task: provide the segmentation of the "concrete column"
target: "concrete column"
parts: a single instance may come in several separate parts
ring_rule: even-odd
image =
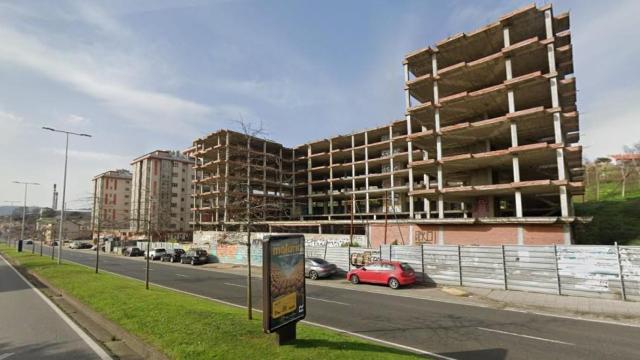
[[[295,149],[292,149],[292,196],[291,209],[290,213],[292,217],[296,212],[295,213],[296,203],[296,160]]]
[[[517,229],[517,245],[524,245],[524,225],[522,224],[518,224]]]
[[[413,168],[409,167],[409,213],[410,218],[414,219],[414,199],[412,193],[414,189],[414,185]],[[408,158],[408,164],[410,165],[413,161],[413,151],[412,142],[408,140],[407,144]],[[412,135],[412,129],[411,116],[406,114],[407,131],[407,135]],[[410,92],[406,88],[405,93],[406,107],[407,109],[411,107],[411,99]],[[404,74],[405,82],[409,81],[409,75],[408,64],[404,64]]]
[[[523,216],[521,191],[517,189],[515,192],[514,198],[517,218]],[[513,182],[519,182],[520,180],[519,162],[518,155],[513,155],[512,159],[513,177]],[[511,120],[510,125],[512,147],[518,147],[518,138],[517,123]],[[510,113],[516,112],[514,91],[510,88],[507,92],[508,109]],[[512,67],[512,58],[505,58],[505,64],[506,76],[507,80],[511,80],[513,78]],[[509,27],[503,27],[503,33],[504,47],[510,46],[510,36]]]
[[[370,213],[370,206],[369,202],[370,198],[369,191],[369,168],[368,159],[369,161],[368,152],[368,132],[366,131],[364,132],[365,140],[365,186],[366,190],[365,199],[366,199],[365,210],[367,214]]]
[[[267,189],[266,176],[267,176],[266,172],[267,158],[266,160],[267,146],[266,142],[267,141],[263,142],[263,205],[265,209],[266,209],[267,202]],[[261,212],[263,213],[263,220],[266,220],[266,214],[267,214],[266,210]]]
[[[355,138],[353,134],[351,137],[351,168],[352,174],[351,172],[352,180],[352,192],[356,192],[355,177],[355,148],[354,150],[355,144]],[[355,204],[356,206],[355,196],[353,196],[352,199],[352,204],[353,212],[355,213],[357,209],[356,210]]]
[[[393,126],[389,126],[389,137],[390,141],[389,143],[390,159],[389,161],[391,174],[390,175],[390,185],[392,189],[395,187],[394,180],[394,171],[393,148]],[[391,196],[390,203],[395,212],[395,190],[391,190],[390,193]]]
[[[434,120],[434,130],[438,133],[440,130],[440,118],[439,107],[434,105],[439,105],[439,99],[438,84],[437,80],[434,80],[433,85]],[[442,154],[441,135],[436,134],[436,144],[437,148],[436,153],[436,161],[442,161]],[[438,218],[444,218],[444,199],[442,194],[438,195]],[[442,164],[437,164],[438,184],[438,190],[441,191],[443,187],[443,177]],[[431,55],[432,65],[432,74],[435,78],[438,73],[436,53]]]
[[[572,243],[572,239],[571,226],[568,224],[563,224],[563,234],[564,244],[567,245],[571,245]]]
[[[229,150],[230,139],[229,132],[226,132],[225,139],[225,169],[224,192],[224,206],[223,221],[226,225],[228,218],[228,202],[229,180],[229,155],[230,148]]]
[[[308,209],[307,213],[310,215],[314,214],[313,213],[313,209],[312,188],[311,182],[312,180],[312,175],[311,170],[312,166],[312,162],[311,158],[312,150],[310,145],[307,145],[307,190],[308,196],[307,203]]]
[[[439,225],[438,229],[437,240],[437,244],[439,245],[443,245],[445,244],[444,233],[444,227],[443,225]]]
[[[329,219],[331,219],[331,217],[334,213],[333,204],[334,199],[333,198],[333,152],[332,139],[329,139],[329,153],[330,157],[329,172],[329,179],[331,180],[329,183]]]

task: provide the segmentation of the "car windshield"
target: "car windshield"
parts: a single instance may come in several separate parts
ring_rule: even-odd
[[[329,264],[328,262],[322,259],[318,258],[311,258],[310,260],[314,263],[318,265],[325,265]]]
[[[411,266],[409,264],[405,263],[400,263],[400,267],[401,267],[403,271],[408,271],[413,270]]]
[[[196,253],[198,255],[203,256],[201,255],[206,255],[206,251],[204,250],[197,250]]]
[[[156,252],[165,252],[165,249],[155,249]]]

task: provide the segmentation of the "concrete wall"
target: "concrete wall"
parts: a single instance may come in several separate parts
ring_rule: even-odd
[[[524,245],[564,245],[563,225],[559,224],[533,225],[503,224],[472,224],[468,225],[460,224],[435,225],[417,224],[398,224],[388,223],[386,245],[394,243],[401,245],[498,245],[518,245],[518,227],[522,225],[524,236]],[[369,224],[369,236],[370,246],[374,247],[385,245],[384,236],[384,224]],[[442,243],[439,242],[439,233],[442,229]]]
[[[205,231],[194,231],[193,236],[193,243],[199,245],[211,245],[220,243],[237,244],[246,243],[246,232]],[[349,243],[351,237],[347,234],[304,234],[306,246],[325,246],[325,244],[329,247],[339,247]],[[259,245],[264,236],[278,233],[272,233],[254,232],[251,237],[253,245]],[[362,246],[367,246],[367,235],[353,235],[353,243]]]

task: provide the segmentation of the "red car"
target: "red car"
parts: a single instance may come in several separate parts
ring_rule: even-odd
[[[383,284],[387,285],[393,289],[397,289],[400,285],[409,285],[415,283],[416,279],[415,273],[412,267],[406,263],[391,261],[379,261],[370,263],[362,267],[349,271],[347,275],[347,280],[354,284],[364,283]]]

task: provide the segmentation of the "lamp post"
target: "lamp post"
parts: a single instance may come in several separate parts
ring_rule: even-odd
[[[13,211],[10,215],[9,231],[12,236],[13,218]],[[4,203],[8,203],[12,206],[14,206],[14,204],[17,204],[21,202],[19,201],[6,201],[5,199]],[[11,246],[11,237],[9,234],[7,237],[7,245]]]
[[[61,255],[63,243],[63,227],[65,210],[66,184],[67,173],[68,155],[68,151],[69,135],[73,135],[85,137],[91,137],[91,135],[83,133],[78,133],[62,130],[55,129],[50,127],[42,127],[42,129],[47,130],[54,132],[64,133],[66,135],[65,156],[64,174],[63,181],[62,205],[61,210],[58,243],[58,264],[62,263],[61,262]]]
[[[20,240],[24,240],[25,224],[26,214],[27,200],[27,196],[28,186],[31,185],[41,185],[38,183],[31,182],[13,181],[13,183],[18,184],[24,185],[24,199],[23,210],[22,219]],[[32,253],[35,253],[35,243],[32,239]]]

